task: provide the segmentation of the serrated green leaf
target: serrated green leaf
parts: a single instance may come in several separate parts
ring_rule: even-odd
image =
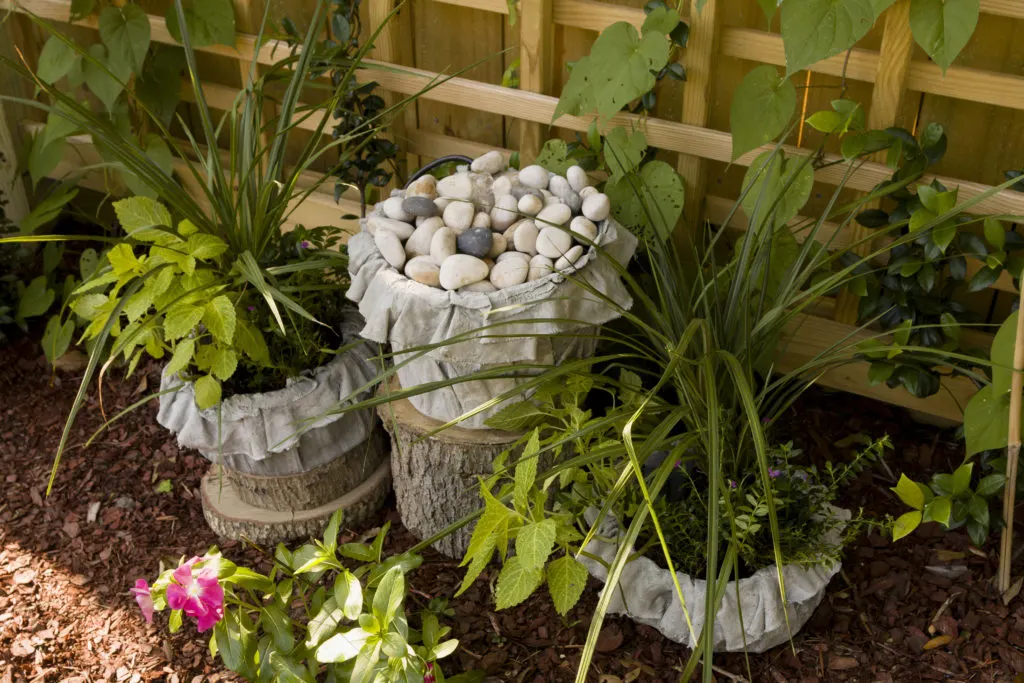
[[[516,432],[531,429],[547,417],[547,413],[530,400],[508,404],[487,420],[486,424],[494,429]]]
[[[529,495],[535,483],[537,470],[537,454],[539,450],[539,429],[534,429],[515,468],[513,505],[520,514],[527,514]]]
[[[516,539],[516,556],[521,559],[523,567],[542,569],[554,547],[556,537],[557,523],[551,518],[527,524],[521,527],[518,531]]]
[[[171,358],[164,370],[165,374],[174,375],[184,370],[192,360],[195,349],[195,340],[192,338],[187,338],[179,342],[175,347]]]
[[[235,17],[231,0],[183,0],[186,26],[192,46],[196,48],[219,44],[233,47],[235,43]],[[181,30],[177,12],[173,2],[166,15],[167,27],[172,36],[177,42],[181,43]]]
[[[196,327],[203,317],[205,308],[190,304],[179,304],[167,311],[164,321],[164,331],[167,339],[173,341],[189,335]]]
[[[94,293],[77,296],[70,306],[74,312],[86,320],[93,320],[100,314],[102,309],[108,305],[109,299],[106,295]]]
[[[199,260],[210,260],[222,254],[228,249],[228,245],[221,239],[213,235],[197,233],[189,236],[186,248],[189,254]]]
[[[238,360],[236,352],[232,349],[228,347],[217,347],[211,357],[210,369],[212,374],[222,381],[227,381],[235,372],[237,368]]]
[[[979,0],[912,0],[910,8],[910,26],[915,40],[944,72],[953,62],[967,44],[977,25],[980,11]]]
[[[551,562],[547,568],[547,579],[548,589],[557,613],[564,616],[577,604],[586,586],[588,575],[586,567],[572,556],[566,555]]]
[[[734,92],[730,113],[730,131],[732,135],[732,159],[736,158],[776,138],[786,129],[796,110],[796,91],[789,79],[779,77],[777,69],[769,64],[754,69],[746,75]]]
[[[202,410],[213,407],[220,403],[222,390],[220,382],[210,375],[206,375],[195,381],[195,388],[196,404]]]
[[[841,53],[851,47],[870,30],[874,22],[875,12],[871,0],[846,0],[839,2],[832,0],[787,0],[781,6],[781,28],[786,56],[787,74],[791,75],[827,58]]]
[[[160,202],[148,197],[136,196],[114,202],[115,213],[122,228],[128,234],[134,236],[139,232],[152,228],[162,227],[167,228],[172,227],[172,219],[168,210]]]
[[[149,309],[153,302],[153,295],[151,291],[144,288],[130,297],[124,308],[124,312],[130,322],[134,322],[144,315]]]
[[[902,515],[895,520],[893,528],[893,540],[897,541],[914,531],[920,524],[922,520],[922,513],[918,511],[912,511]]]
[[[202,315],[202,322],[216,339],[224,343],[229,344],[233,341],[236,327],[236,312],[229,298],[225,295],[220,295],[207,303]]]
[[[119,276],[131,274],[137,274],[141,272],[143,268],[141,263],[134,253],[132,247],[125,243],[119,243],[112,248],[107,254],[107,259],[111,266],[114,273]]]
[[[499,539],[503,537],[507,540],[510,522],[515,516],[514,512],[506,507],[485,488],[481,491],[485,504],[484,511],[473,530],[468,548],[460,566],[469,566],[461,586],[456,597],[469,588],[490,561]]]
[[[902,474],[896,486],[892,489],[898,496],[902,502],[915,510],[921,511],[925,504],[924,496],[917,484],[910,479],[904,474]]]
[[[99,15],[99,34],[112,60],[125,62],[136,73],[141,73],[150,42],[150,29],[149,18],[145,11],[137,5],[129,3],[120,7],[108,6]]]
[[[514,556],[507,561],[499,574],[496,591],[496,606],[498,610],[516,606],[526,600],[540,585],[544,577],[543,568],[529,567],[520,556]]]

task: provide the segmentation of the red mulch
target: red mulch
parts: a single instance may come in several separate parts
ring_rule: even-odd
[[[137,577],[155,577],[160,561],[203,552],[218,541],[204,524],[197,491],[206,461],[181,449],[156,423],[153,403],[125,418],[86,450],[80,447],[102,421],[94,391],[69,441],[73,444],[60,468],[52,496],[44,496],[53,455],[79,380],[73,371],[53,383],[34,343],[23,342],[0,350],[0,567],[0,683],[23,681],[209,681],[236,680],[207,655],[206,640],[189,625],[173,638],[160,625],[146,626],[127,591]],[[790,681],[1024,681],[1024,598],[1014,598],[1007,606],[991,588],[997,544],[971,549],[965,534],[927,529],[894,545],[874,535],[849,550],[842,573],[833,580],[823,605],[792,644],[757,656],[723,655],[715,661],[717,681],[785,682]],[[485,669],[494,681],[549,682],[572,681],[596,596],[596,589],[565,619],[557,617],[545,596],[536,596],[515,610],[495,612],[490,575],[452,603],[454,630],[462,645],[445,669]],[[818,392],[800,406],[783,430],[817,460],[839,452],[833,443],[851,433],[890,434],[897,446],[889,467],[920,474],[958,462],[963,454],[944,431],[915,424],[901,411],[852,397]],[[677,681],[689,651],[630,621],[611,617],[604,626],[591,679],[600,683]],[[884,467],[862,475],[842,503],[877,514],[901,512]],[[432,554],[412,578],[414,603],[453,594],[463,574],[456,564]],[[103,405],[109,415],[139,399],[158,383],[152,368],[126,381],[108,380]],[[233,542],[219,545],[234,560],[260,561],[259,553]],[[411,546],[412,537],[396,524],[392,549]],[[166,478],[174,484],[171,493],[158,493],[155,485]],[[398,521],[393,509],[381,516]]]

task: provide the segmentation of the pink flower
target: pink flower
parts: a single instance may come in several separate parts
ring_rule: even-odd
[[[172,575],[174,582],[167,587],[167,602],[171,609],[182,609],[186,615],[196,618],[198,631],[203,633],[223,618],[224,593],[214,572],[205,567],[194,573],[194,566],[202,558],[194,558],[176,569]]]
[[[769,468],[768,470],[768,474],[770,478],[776,478],[780,476],[781,474],[781,469]]]
[[[435,683],[435,677],[433,673],[434,664],[430,662],[426,662],[426,672],[424,678],[424,683]]]
[[[138,579],[131,591],[147,623],[152,623],[154,608],[154,603],[151,595],[150,588],[146,580],[142,579]]]

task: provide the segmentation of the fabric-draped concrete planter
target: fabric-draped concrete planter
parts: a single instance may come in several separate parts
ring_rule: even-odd
[[[379,508],[390,489],[390,470],[386,444],[371,408],[324,417],[326,411],[372,379],[374,372],[367,345],[360,345],[321,367],[289,380],[285,388],[267,393],[236,395],[225,399],[220,406],[204,410],[196,406],[193,386],[177,377],[163,375],[161,391],[177,389],[161,395],[158,422],[173,433],[181,446],[196,449],[215,465],[203,481],[203,510],[210,525],[222,536],[270,543],[319,534],[335,509],[345,509],[345,524],[357,526]]]
[[[777,566],[762,568],[749,577],[728,584],[715,619],[714,648],[716,652],[763,652],[786,642],[805,625],[823,598],[829,581],[841,568],[840,562],[831,565],[811,566],[783,565],[782,572],[786,601],[781,600]],[[705,620],[706,582],[681,573],[677,576],[693,628],[691,633],[670,572],[646,557],[637,557],[624,567],[610,604],[609,614],[625,614],[635,621],[653,627],[673,641],[695,648]],[[607,567],[614,559],[619,545],[606,541],[592,540],[585,551],[601,560],[580,556],[591,575],[603,582],[607,580]],[[851,511],[829,506],[829,514],[840,524],[829,531],[824,539],[827,544],[838,545],[841,541],[842,529],[851,518]],[[601,523],[600,536],[616,539],[622,531],[617,521],[609,516]],[[597,517],[597,510],[589,510],[586,516],[590,524]]]

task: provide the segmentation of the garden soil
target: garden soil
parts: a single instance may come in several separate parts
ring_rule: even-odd
[[[204,523],[197,489],[208,463],[197,453],[182,451],[155,420],[155,400],[115,424],[86,449],[82,446],[103,420],[96,391],[91,392],[49,496],[45,494],[52,459],[82,371],[72,366],[52,378],[35,344],[25,341],[0,351],[0,683],[27,681],[150,681],[189,682],[237,680],[209,656],[205,639],[189,623],[175,636],[167,635],[162,615],[152,627],[144,622],[128,591],[137,577],[155,578],[161,560],[174,564],[183,555],[201,554],[218,541]],[[851,548],[822,605],[793,643],[756,656],[730,655],[716,659],[715,681],[767,683],[827,681],[1024,681],[1024,596],[998,596],[990,587],[996,564],[996,539],[981,550],[971,548],[965,534],[928,528],[896,544],[873,535]],[[462,646],[445,664],[445,671],[486,670],[489,682],[542,683],[572,681],[596,599],[596,584],[565,619],[555,614],[546,595],[535,596],[514,610],[494,610],[492,571],[452,604],[452,627]],[[900,506],[888,489],[899,470],[920,474],[957,465],[962,455],[950,433],[912,423],[902,411],[853,397],[816,392],[802,402],[778,435],[795,440],[815,463],[849,455],[835,443],[852,434],[891,435],[896,446],[887,465],[863,474],[839,503],[872,515],[899,514]],[[602,630],[590,681],[597,683],[677,681],[689,652],[649,628],[611,617]],[[423,606],[432,597],[453,595],[463,575],[457,564],[432,553],[412,577],[412,603]],[[160,383],[155,365],[127,379],[106,379],[102,407],[108,417],[151,393]],[[262,552],[235,542],[220,546],[231,559],[267,566]],[[400,526],[392,506],[376,522],[394,521],[390,551],[410,546],[414,541]],[[1015,575],[1024,576],[1022,561],[1016,561]]]

